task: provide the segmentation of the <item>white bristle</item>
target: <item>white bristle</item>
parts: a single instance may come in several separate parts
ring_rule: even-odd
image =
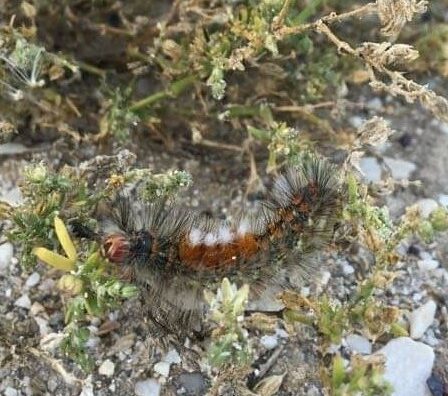
[[[220,226],[218,230],[218,242],[221,243],[228,243],[232,241],[233,237],[233,235],[228,226]]]
[[[243,236],[247,234],[250,230],[250,223],[248,219],[242,219],[239,224],[237,232],[239,236]]]
[[[212,233],[207,233],[204,238],[204,241],[205,245],[210,246],[211,246],[215,245],[218,241],[218,239],[216,235]]]
[[[203,234],[201,230],[196,228],[192,228],[189,234],[189,239],[191,244],[193,245],[197,245],[201,243],[203,238]]]

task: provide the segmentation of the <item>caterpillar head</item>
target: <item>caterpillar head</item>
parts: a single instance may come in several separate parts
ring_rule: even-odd
[[[128,235],[120,233],[115,233],[106,235],[102,242],[102,252],[107,259],[113,263],[126,264],[137,261],[137,263],[146,262],[150,256],[153,243],[153,238],[147,231],[138,231]]]

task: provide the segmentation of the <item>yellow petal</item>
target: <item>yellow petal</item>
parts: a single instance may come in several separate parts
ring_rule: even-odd
[[[65,225],[59,217],[55,216],[54,223],[57,236],[65,252],[70,260],[75,261],[77,256],[76,250]]]
[[[74,260],[64,257],[45,248],[41,247],[33,249],[33,253],[42,261],[49,265],[54,267],[54,268],[66,271],[74,270],[76,260]]]

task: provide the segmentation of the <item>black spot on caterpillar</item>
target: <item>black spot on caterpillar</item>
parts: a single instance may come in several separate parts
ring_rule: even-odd
[[[308,156],[300,165],[286,169],[275,181],[267,199],[261,202],[256,210],[232,222],[212,220],[174,205],[165,205],[163,201],[142,205],[132,205],[127,198],[119,197],[111,204],[110,213],[118,231],[103,235],[102,250],[105,256],[120,269],[126,278],[140,285],[143,290],[149,317],[164,333],[182,337],[188,334],[200,324],[206,309],[203,299],[203,290],[221,281],[225,275],[233,281],[250,283],[252,293],[259,294],[269,285],[291,287],[290,274],[296,271],[305,279],[314,274],[319,263],[318,257],[323,247],[331,240],[341,207],[342,189],[336,168],[324,160]]]

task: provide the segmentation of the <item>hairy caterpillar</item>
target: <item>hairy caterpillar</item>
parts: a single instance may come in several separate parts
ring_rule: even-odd
[[[276,179],[268,198],[259,204],[257,210],[242,216],[234,222],[214,221],[176,206],[157,202],[140,206],[130,204],[128,199],[119,198],[112,204],[110,212],[118,231],[105,234],[102,239],[102,250],[107,258],[121,269],[127,278],[141,285],[145,292],[150,319],[168,334],[186,335],[200,322],[205,310],[203,299],[203,289],[227,276],[234,280],[243,280],[250,283],[252,291],[258,293],[268,284],[289,286],[290,271],[298,270],[304,277],[313,273],[318,262],[316,258],[322,248],[332,237],[341,201],[341,188],[335,168],[324,160],[309,157],[296,167],[290,167]]]

